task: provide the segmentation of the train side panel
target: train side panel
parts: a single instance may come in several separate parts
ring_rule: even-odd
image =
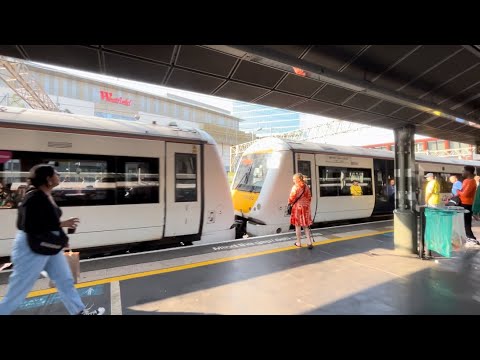
[[[204,200],[204,207],[203,228],[201,236],[202,242],[212,242],[226,240],[231,240],[235,238],[235,229],[232,227],[234,223],[234,215],[226,173],[222,165],[221,158],[215,145],[206,144],[204,147],[204,171],[205,175],[204,188],[205,193]]]

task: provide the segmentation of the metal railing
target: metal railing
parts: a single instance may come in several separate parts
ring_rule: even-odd
[[[326,137],[361,130],[359,129],[370,128],[370,126],[338,120],[333,120],[313,127],[300,129],[284,133],[271,135],[273,137],[297,141],[304,141],[321,139]],[[230,147],[230,171],[234,171],[239,160],[243,153],[254,141],[251,141],[239,144]]]
[[[432,156],[443,157],[450,157],[466,159],[471,159],[473,155],[473,145],[468,147],[449,149],[432,150],[420,151],[416,151],[416,154],[423,154]]]
[[[34,76],[25,64],[20,62],[7,60],[6,58],[0,58],[0,77],[5,83],[9,87],[29,105],[32,109],[36,109],[54,111],[60,111],[56,104],[52,101],[48,95],[44,90],[37,82]]]

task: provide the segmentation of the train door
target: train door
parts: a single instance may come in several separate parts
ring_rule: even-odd
[[[314,217],[316,212],[317,200],[317,187],[316,172],[313,170],[315,166],[315,159],[313,154],[297,153],[295,158],[296,160],[296,172],[302,173],[305,177],[305,182],[309,187],[311,191],[312,195],[311,208],[312,220]]]
[[[201,193],[202,189],[201,178],[201,168],[200,145],[192,144],[166,143],[166,206],[165,237],[198,234],[200,230],[201,210]]]
[[[395,190],[396,188],[394,176],[394,161],[387,159],[374,159],[373,162],[374,170],[373,179],[375,199],[375,204],[373,214],[383,214],[392,213],[395,207]]]

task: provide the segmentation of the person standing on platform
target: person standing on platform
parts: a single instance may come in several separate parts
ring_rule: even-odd
[[[464,179],[462,185],[462,189],[457,192],[460,198],[461,206],[469,212],[464,214],[465,227],[465,231],[469,241],[474,243],[480,245],[472,231],[471,227],[472,223],[472,207],[474,200],[476,192],[477,187],[476,182],[474,178],[475,168],[470,165],[464,166],[463,175]]]
[[[301,227],[303,227],[307,238],[308,249],[312,249],[313,247],[310,226],[312,224],[311,209],[311,192],[308,186],[304,181],[304,176],[300,173],[296,173],[293,177],[294,184],[291,190],[288,202],[288,204],[293,204],[291,215],[291,224],[295,226],[297,241],[293,244],[298,247],[301,247]]]
[[[452,187],[452,191],[451,189],[452,196],[456,196],[459,189],[460,191],[462,187],[462,182],[459,180],[458,179],[457,175],[453,175],[449,177],[449,181],[453,184]]]

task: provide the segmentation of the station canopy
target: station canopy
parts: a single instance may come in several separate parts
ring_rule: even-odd
[[[416,134],[473,144],[480,140],[480,45],[84,45],[0,45],[0,55],[71,68],[232,99],[392,129],[411,124],[416,125]]]

